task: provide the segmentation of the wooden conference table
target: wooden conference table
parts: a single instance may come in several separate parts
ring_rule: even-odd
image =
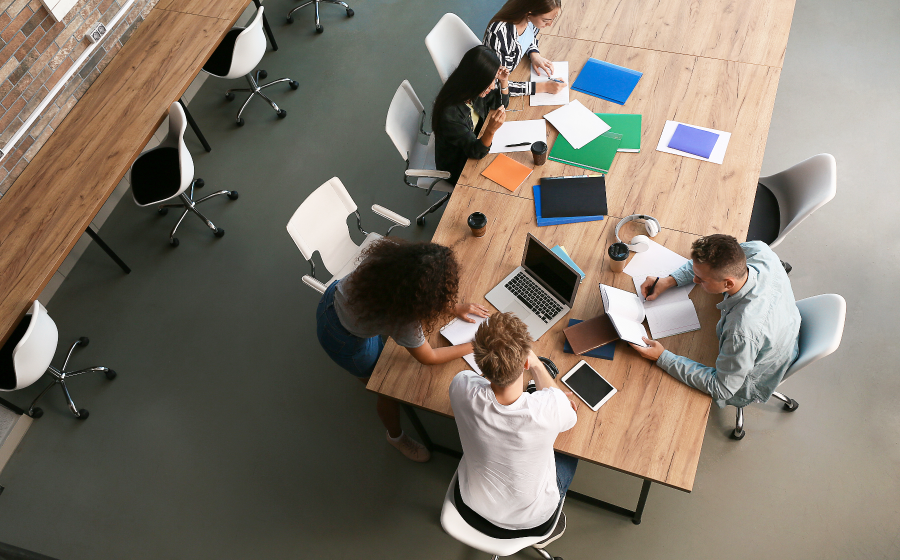
[[[454,248],[463,267],[459,299],[489,306],[483,296],[520,263],[527,232],[549,245],[562,244],[586,274],[572,312],[535,343],[535,352],[553,360],[564,373],[582,358],[562,352],[564,328],[568,318],[587,319],[603,312],[597,282],[633,290],[630,276],[609,272],[605,253],[618,219],[636,213],[650,214],[660,220],[663,230],[654,240],[686,257],[692,241],[702,234],[726,233],[742,239],[746,237],[795,0],[754,0],[738,5],[728,0],[701,2],[633,0],[569,2],[555,25],[541,35],[541,53],[550,60],[569,60],[571,84],[589,56],[642,71],[644,75],[624,107],[573,90],[570,95],[595,112],[642,114],[641,152],[618,154],[607,178],[609,220],[537,228],[531,187],[540,177],[583,174],[585,170],[549,161],[513,193],[479,175],[496,156],[468,161],[432,241]],[[639,524],[651,481],[688,492],[692,491],[711,400],[709,396],[684,386],[620,341],[613,361],[585,358],[620,391],[596,413],[582,405],[576,427],[558,437],[554,448],[570,455],[642,478],[644,483],[635,511],[571,492],[570,496],[627,516]],[[389,339],[367,388],[402,402],[428,445],[439,450],[447,449],[430,442],[411,406],[452,417],[448,389],[453,376],[467,366],[460,359],[440,366],[424,367]],[[722,166],[655,151],[666,119],[732,132],[732,137]],[[666,349],[712,366],[718,353],[715,331],[720,298],[695,289],[691,295],[701,321],[701,330],[664,339]],[[508,120],[537,119],[556,107],[529,107],[527,98],[513,98]],[[478,210],[490,218],[486,237],[472,238],[465,217]],[[529,69],[521,63],[511,79],[527,80]],[[532,167],[529,152],[506,154]],[[434,332],[428,341],[435,347],[449,343]],[[558,134],[548,125],[550,147]]]
[[[63,261],[164,119],[172,102],[179,100],[224,36],[248,5],[249,0],[161,0],[79,101],[0,201],[0,345],[4,342]]]

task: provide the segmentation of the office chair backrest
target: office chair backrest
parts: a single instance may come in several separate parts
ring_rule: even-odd
[[[386,120],[385,130],[404,159],[408,161],[410,155],[418,143],[421,120],[424,114],[424,107],[408,81],[404,80],[395,93],[390,105]]]
[[[758,181],[770,190],[777,199],[780,213],[780,234],[769,246],[775,248],[791,230],[815,211],[831,200],[836,194],[836,160],[831,154],[820,154],[809,158],[777,174],[762,178]]]
[[[450,536],[472,548],[491,554],[502,557],[510,556],[547,538],[550,534],[534,537],[526,537],[507,539],[499,539],[488,536],[478,531],[465,521],[455,506],[454,497],[454,490],[459,474],[455,473],[445,497],[441,513],[441,525]],[[559,507],[556,514],[558,520],[563,508]],[[551,534],[555,526],[555,522],[550,530]]]
[[[251,73],[261,61],[265,53],[267,45],[263,25],[263,19],[264,7],[260,5],[254,17],[248,25],[235,40],[233,57],[228,74],[223,77],[229,79],[240,77]]]
[[[442,82],[446,81],[459,64],[464,54],[469,50],[481,44],[480,40],[458,16],[452,13],[446,13],[437,24],[425,38],[425,44],[432,58]]]
[[[180,103],[175,102],[170,105],[169,118],[169,131],[167,136],[160,146],[170,146],[178,148],[179,163],[181,182],[179,194],[188,188],[193,180],[195,168],[192,158],[184,140],[187,124],[186,115]]]
[[[348,216],[356,212],[357,207],[339,179],[334,177],[311,193],[297,210],[287,224],[287,230],[305,258],[310,261],[317,250],[326,268],[333,274],[339,270],[356,255],[359,247],[351,238],[346,221]]]
[[[797,359],[785,374],[784,379],[786,379],[801,369],[831,354],[839,347],[844,327],[846,312],[846,302],[842,296],[835,294],[825,294],[807,298],[796,302],[801,316],[801,325],[799,333],[799,355]]]
[[[58,344],[58,331],[56,325],[47,313],[46,309],[36,300],[33,304],[29,313],[30,317],[30,322],[27,329],[13,351],[13,362],[16,375],[16,389],[27,387],[39,379],[47,370],[50,365]]]

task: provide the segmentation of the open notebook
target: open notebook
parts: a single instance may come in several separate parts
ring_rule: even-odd
[[[469,323],[459,318],[455,318],[449,323],[440,329],[441,334],[453,345],[457,345],[472,341],[478,328],[487,318],[478,317],[470,314],[469,317],[474,319],[476,323]],[[463,356],[463,360],[469,365],[470,369],[479,375],[484,376],[475,361],[473,352]]]
[[[646,316],[652,338],[657,339],[700,329],[700,324],[693,303],[689,298],[643,302],[636,294],[601,284],[600,289],[604,307],[614,326],[622,339],[642,346],[646,346],[640,338],[647,335],[642,323]]]

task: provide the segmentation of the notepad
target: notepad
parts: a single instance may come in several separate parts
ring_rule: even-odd
[[[498,154],[494,160],[481,174],[507,189],[514,192],[531,173],[532,169],[514,160],[503,154]]]
[[[466,322],[459,318],[455,318],[449,323],[440,329],[441,334],[453,345],[457,345],[472,341],[478,328],[487,318],[480,317],[470,314],[469,317],[475,320],[475,323]],[[471,369],[479,375],[483,375],[474,358],[474,352],[463,356],[463,360],[469,365]]]
[[[622,139],[617,151],[620,152],[640,152],[641,135],[642,125],[642,118],[640,114],[623,114],[595,113],[612,128],[607,132],[622,134]]]
[[[675,133],[678,126],[684,123],[673,121],[667,121],[665,125],[656,149],[659,151],[718,164],[722,164],[731,135],[729,132],[706,128],[694,125],[690,125],[690,127],[717,134],[718,138],[708,158],[703,157],[689,152],[678,150],[669,146],[671,140]]]
[[[682,124],[678,124],[674,133],[668,143],[669,148],[686,152],[708,159],[719,137],[716,133]]]
[[[533,194],[536,216],[536,223],[538,227],[552,226],[600,220],[604,219],[603,215],[588,216],[557,218],[546,218],[542,217],[541,198],[542,198],[540,185],[533,185]]]
[[[607,100],[620,105],[624,105],[636,86],[642,75],[641,72],[623,67],[593,58],[590,58],[585,64],[571,88],[574,90]]]
[[[564,105],[569,103],[570,93],[569,87],[567,84],[562,90],[555,94],[545,93],[537,93],[530,96],[529,102],[530,106],[545,106]],[[553,62],[554,69],[550,77],[565,81],[568,85],[569,77],[569,65],[567,61],[562,61],[558,62]],[[532,66],[531,73],[531,81],[537,83],[547,82],[550,79],[543,73],[537,74]]]
[[[602,358],[612,360],[616,341],[620,338],[607,314],[604,314],[585,321],[570,319],[568,327],[563,330],[565,339],[564,352],[573,353],[579,355]]]
[[[575,149],[581,148],[605,132],[609,130],[609,126],[576,99],[570,103],[545,115],[544,116]]]
[[[542,119],[514,121],[505,121],[494,134],[492,143],[489,153],[513,152],[530,151],[532,143],[540,141],[547,143],[546,122]],[[526,143],[522,146],[507,146],[511,144],[521,144]]]
[[[565,249],[565,248],[559,245],[556,245],[550,250],[554,253],[580,274],[582,282],[586,277],[585,273],[575,263],[568,254]]]
[[[580,149],[575,149],[562,135],[558,136],[548,156],[550,160],[602,173],[608,173],[611,167],[622,140],[622,135],[611,132],[605,132]]]
[[[542,178],[540,182],[542,196],[541,203],[542,217],[551,218],[604,215],[608,214],[605,179],[603,175],[590,177],[552,177]]]

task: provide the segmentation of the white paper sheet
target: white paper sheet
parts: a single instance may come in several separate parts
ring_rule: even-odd
[[[545,121],[541,119],[536,120],[514,121],[504,122],[494,135],[492,144],[489,153],[513,152],[529,151],[532,143],[538,141],[547,142],[547,134]],[[528,142],[523,146],[507,147],[508,144],[518,144],[523,142]]]
[[[585,107],[576,99],[568,104],[543,116],[554,126],[575,149],[579,149],[611,128],[599,117]]]
[[[483,376],[483,373],[477,365],[474,358],[474,352],[463,356],[464,361],[469,365],[471,370],[478,374],[478,375]]]
[[[654,339],[662,338],[701,329],[701,325],[692,301],[688,298],[687,300],[656,307],[646,309],[648,325]]]
[[[462,344],[473,340],[477,329],[487,318],[480,317],[469,314],[469,317],[475,319],[476,323],[469,323],[458,318],[454,319],[440,330],[441,334],[450,342],[454,345]],[[469,365],[470,369],[483,377],[483,374],[476,364],[473,352],[463,356],[463,360]]]
[[[657,149],[658,151],[711,162],[718,164],[722,164],[728,144],[730,139],[731,133],[709,128],[672,121],[666,121]],[[705,158],[685,152],[669,148],[668,145],[679,123],[699,129],[715,133],[720,135],[711,153],[709,158]]]
[[[545,93],[537,93],[531,96],[529,102],[531,106],[548,106],[565,105],[569,103],[569,65],[567,61],[561,61],[559,62],[553,61],[554,70],[550,77],[565,81],[566,85],[562,90],[555,94]],[[543,73],[537,74],[532,66],[531,71],[531,81],[538,83],[546,82],[549,78]]]
[[[647,276],[665,277],[688,261],[688,259],[651,240],[649,250],[634,255],[623,271],[633,277],[637,295],[644,301],[640,288]],[[674,301],[685,299],[693,288],[693,284],[681,288],[671,289],[652,302],[646,302],[644,307],[650,307],[662,300],[667,301]],[[683,296],[679,293],[683,291]]]

